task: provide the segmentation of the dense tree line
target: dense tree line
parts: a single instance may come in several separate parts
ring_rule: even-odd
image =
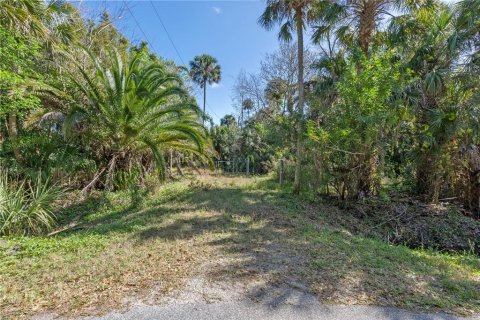
[[[479,215],[480,185],[479,113],[480,101],[480,1],[466,0],[450,5],[437,1],[392,2],[388,1],[341,1],[269,0],[259,22],[270,30],[276,22],[280,27],[281,50],[264,58],[260,74],[240,74],[235,88],[235,100],[239,110],[239,126],[265,128],[264,136],[272,135],[277,137],[267,143],[272,168],[282,158],[291,159],[293,191],[308,190],[318,194],[325,193],[335,194],[344,199],[356,199],[374,196],[386,196],[392,192],[405,192],[422,196],[425,201],[436,202],[443,198],[459,198],[470,212]],[[254,110],[246,120],[243,102],[248,99]],[[313,36],[301,45],[305,33]]]

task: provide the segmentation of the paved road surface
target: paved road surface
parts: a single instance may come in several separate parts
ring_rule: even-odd
[[[267,304],[240,302],[223,302],[210,304],[194,303],[177,304],[160,306],[137,306],[124,313],[114,313],[98,318],[87,318],[94,320],[113,320],[126,319],[145,320],[149,319],[162,320],[253,320],[259,319],[266,320],[311,320],[315,319],[336,320],[452,320],[466,319],[444,314],[426,314],[410,312],[391,308],[364,306],[333,306],[316,303],[296,304],[298,305],[284,304],[273,307]],[[467,319],[480,320],[480,317]]]

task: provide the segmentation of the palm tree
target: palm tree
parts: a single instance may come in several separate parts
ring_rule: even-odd
[[[465,63],[465,69],[472,74],[477,74],[480,69],[480,0],[464,0],[457,3],[454,9],[455,27],[455,32],[450,38],[448,47],[452,49],[461,50],[464,56],[463,59]]]
[[[4,26],[4,27],[25,33],[29,33],[37,35],[44,35],[48,34],[48,30],[43,20],[46,10],[45,2],[42,0],[2,0],[0,3],[0,25]]]
[[[247,112],[247,120],[250,116],[250,111],[254,109],[254,103],[252,99],[248,98],[242,102],[242,110],[246,110]]]
[[[298,72],[297,84],[298,90],[298,99],[297,112],[298,116],[297,127],[297,138],[296,163],[293,193],[299,193],[300,188],[301,165],[303,154],[303,143],[302,139],[304,106],[304,44],[303,35],[306,22],[310,21],[311,16],[311,5],[313,1],[309,0],[267,0],[267,2],[265,10],[258,20],[261,25],[268,30],[271,30],[276,24],[280,24],[280,31],[278,35],[279,39],[287,42],[292,40],[292,31],[295,31],[297,38]]]
[[[190,62],[190,75],[195,83],[199,85],[203,90],[203,113],[205,119],[206,107],[206,88],[207,84],[219,83],[221,79],[221,68],[217,61],[217,59],[211,56],[206,54],[201,54],[203,55],[196,56],[193,61]]]
[[[399,53],[406,62],[405,68],[413,71],[416,81],[406,87],[402,95],[405,97],[405,103],[411,106],[415,112],[416,137],[418,141],[418,146],[415,153],[416,169],[416,188],[418,193],[425,196],[427,201],[437,202],[440,194],[441,180],[440,157],[457,132],[454,128],[457,123],[444,114],[457,114],[460,108],[454,111],[449,103],[445,103],[449,94],[448,90],[449,82],[454,74],[450,72],[459,59],[458,50],[451,50],[449,42],[456,35],[452,10],[446,5],[439,2],[433,3],[430,7],[412,11],[411,15],[394,20],[389,29],[390,42],[396,47]],[[468,91],[465,86],[464,92]]]
[[[363,53],[367,53],[371,44],[374,35],[381,21],[386,17],[394,17],[390,11],[405,12],[427,2],[427,0],[415,0],[411,1],[399,0],[354,0],[350,1],[334,0],[323,0],[315,2],[313,15],[320,24],[315,27],[315,31],[313,37],[314,42],[319,43],[328,35],[333,32],[346,44],[352,45],[355,38]]]
[[[292,106],[293,102],[292,95],[292,89],[294,92],[294,88],[285,80],[280,78],[276,78],[268,81],[266,85],[265,91],[265,95],[268,101],[275,106],[280,108],[282,113],[285,115],[287,111],[291,114],[292,112]]]
[[[32,35],[43,41],[58,41],[54,38],[60,38],[71,37],[72,30],[69,30],[68,25],[71,22],[66,19],[76,12],[74,6],[66,1],[62,0],[52,0],[48,1],[42,0],[0,0],[0,25],[8,29],[24,34]]]
[[[106,185],[111,187],[111,178],[117,166],[127,166],[132,163],[141,163],[146,155],[155,163],[161,179],[165,177],[164,149],[173,149],[189,152],[204,160],[208,160],[205,151],[205,147],[208,141],[204,127],[199,122],[200,111],[193,98],[189,96],[179,75],[171,71],[165,64],[153,59],[143,52],[132,51],[121,54],[117,51],[109,53],[108,60],[102,61],[86,49],[85,50],[94,68],[94,72],[88,74],[80,63],[74,62],[77,68],[70,78],[86,99],[86,104],[72,106],[67,117],[65,125],[67,131],[76,132],[71,128],[79,128],[83,131],[79,136],[90,139],[100,154],[100,159],[107,159],[102,170],[107,172]]]

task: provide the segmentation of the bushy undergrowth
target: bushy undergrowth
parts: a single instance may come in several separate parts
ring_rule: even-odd
[[[55,226],[55,216],[53,210],[53,203],[65,194],[65,190],[56,185],[52,185],[49,179],[42,179],[40,173],[35,180],[11,180],[6,173],[0,171],[0,236],[5,235],[15,235],[38,234],[51,229]]]
[[[454,204],[445,204],[431,205],[412,198],[392,199],[388,201],[376,199],[367,199],[362,202],[338,202],[330,198],[323,198],[321,208],[326,204],[330,210],[321,210],[326,214],[337,224],[355,234],[370,237],[379,238],[388,243],[406,245],[413,248],[431,248],[436,250],[461,253],[466,252],[480,254],[480,221],[461,212],[461,207]],[[332,206],[335,202],[337,206]]]

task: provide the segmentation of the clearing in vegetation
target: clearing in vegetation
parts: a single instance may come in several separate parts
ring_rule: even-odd
[[[166,184],[155,195],[132,201],[128,193],[105,193],[63,210],[67,218],[62,223],[65,227],[80,216],[81,220],[71,230],[48,237],[30,237],[4,238],[0,244],[0,315],[4,318],[26,317],[46,313],[68,316],[100,314],[125,307],[134,302],[153,304],[181,298],[184,290],[196,285],[202,288],[202,299],[207,302],[239,298],[258,300],[272,297],[286,287],[314,294],[322,303],[369,304],[424,310],[440,310],[465,315],[480,313],[480,258],[469,254],[449,254],[427,249],[411,249],[405,246],[388,244],[382,240],[363,236],[341,225],[332,213],[339,209],[330,205],[310,202],[281,189],[266,178],[227,177],[207,175]],[[274,297],[281,300],[289,297]]]

